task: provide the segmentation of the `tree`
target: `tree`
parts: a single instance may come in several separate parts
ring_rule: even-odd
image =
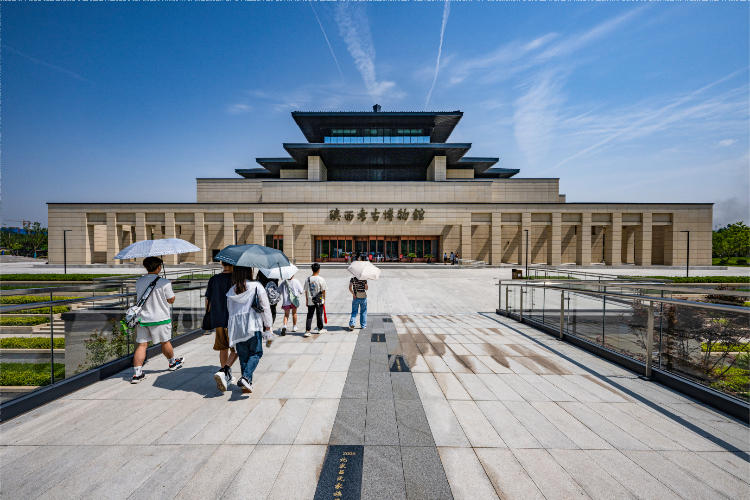
[[[750,228],[742,222],[730,224],[725,227],[713,232],[713,246],[712,253],[717,257],[724,259],[731,257],[747,257],[750,253]]]
[[[0,244],[8,250],[12,254],[17,253],[23,246],[21,240],[20,234],[7,231],[2,231],[0,234]]]
[[[38,221],[26,227],[28,233],[26,239],[26,243],[30,250],[30,254],[36,255],[36,251],[47,249],[48,243],[48,239],[47,228],[42,227]]]

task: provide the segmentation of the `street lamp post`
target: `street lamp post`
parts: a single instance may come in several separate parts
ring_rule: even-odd
[[[67,256],[66,237],[66,233],[72,230],[63,230],[64,250],[64,274],[67,274]]]
[[[529,245],[528,247],[529,230],[524,230],[526,233],[526,242],[525,249],[526,257],[525,255],[526,263],[526,277],[528,280],[528,266],[529,264],[528,259]]]
[[[689,255],[690,241],[689,234],[690,236],[690,231],[682,231],[680,232],[687,233],[687,258],[686,273],[686,277],[689,277]]]

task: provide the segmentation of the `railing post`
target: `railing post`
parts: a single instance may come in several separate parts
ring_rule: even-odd
[[[506,286],[506,317],[509,317],[509,286]]]
[[[525,292],[524,293],[524,288],[523,286],[518,288],[520,288],[520,295],[519,299],[520,303],[519,312],[519,321],[523,322],[523,299]]]
[[[54,384],[54,324],[53,307],[54,306],[50,305],[50,338],[51,368],[51,384]],[[53,300],[53,292],[50,292],[50,302],[54,301]]]
[[[564,309],[565,311],[564,304],[565,302],[564,291],[561,291],[561,296],[560,319],[560,323],[559,340],[563,340],[564,338]]]
[[[652,363],[653,345],[654,323],[654,312],[653,301],[649,302],[648,311],[646,351],[646,370],[645,377],[650,380],[652,373]]]
[[[502,286],[503,285],[499,284],[498,304],[498,310],[502,310]]]

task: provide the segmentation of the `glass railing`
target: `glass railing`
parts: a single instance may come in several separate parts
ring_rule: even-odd
[[[135,302],[135,280],[131,276],[89,285],[2,291],[0,345],[0,401],[7,401],[132,354],[135,348],[135,331],[123,328],[120,322],[129,306]],[[205,286],[214,269],[192,274],[181,271],[169,275],[177,299],[171,307],[172,338],[200,329],[205,307]]]
[[[586,283],[561,280],[518,282],[499,282],[499,299],[500,311],[518,319],[578,338],[645,364],[647,377],[652,369],[662,370],[745,401],[749,400],[750,381],[748,367],[750,344],[750,307],[742,306],[750,294],[745,291],[715,290],[710,288],[683,290],[674,286],[653,284],[638,286],[631,283]]]

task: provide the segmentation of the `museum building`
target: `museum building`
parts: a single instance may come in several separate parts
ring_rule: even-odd
[[[457,252],[462,259],[480,260],[492,265],[509,264],[532,264],[686,265],[689,247],[691,265],[711,265],[712,204],[674,203],[568,203],[559,192],[559,178],[517,178],[519,170],[495,167],[499,159],[467,156],[472,144],[448,142],[463,112],[383,112],[377,104],[371,112],[295,112],[291,113],[307,142],[282,144],[289,157],[255,159],[260,167],[236,170],[237,178],[197,178],[197,203],[48,203],[50,263],[63,263],[63,233],[67,250],[67,264],[123,263],[112,259],[119,251],[137,240],[180,237],[202,249],[195,253],[164,257],[167,264],[190,263],[205,265],[226,245],[253,243],[279,248],[298,263],[324,260],[343,261],[346,255],[371,255],[387,261],[442,260],[442,255]]]

